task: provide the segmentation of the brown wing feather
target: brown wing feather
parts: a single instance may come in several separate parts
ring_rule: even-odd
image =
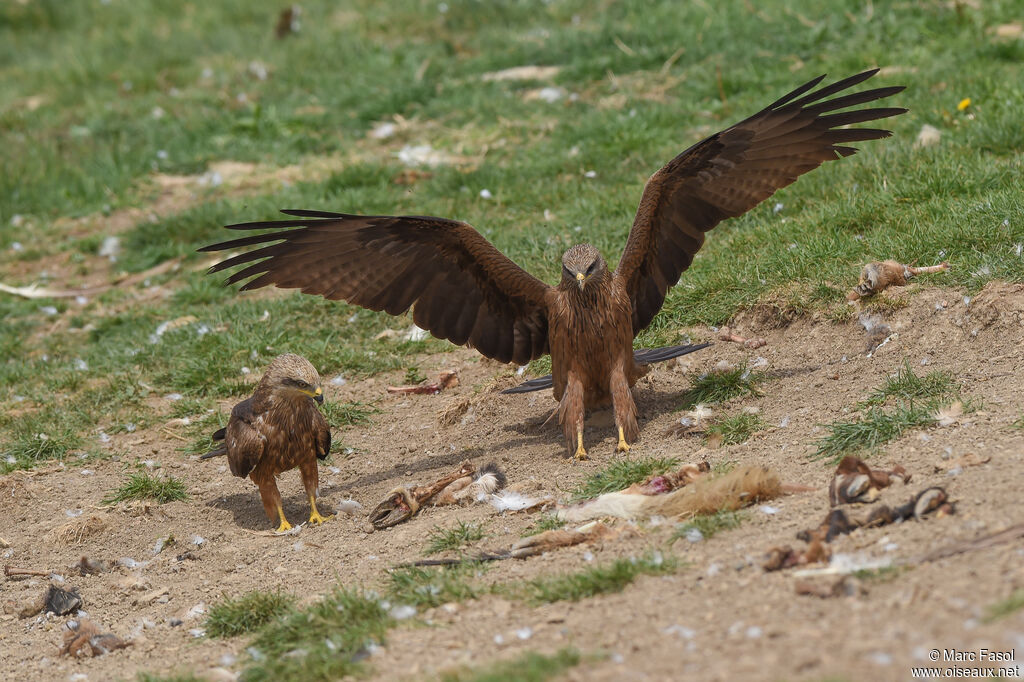
[[[704,242],[704,234],[726,218],[739,216],[820,164],[856,153],[856,149],[840,145],[847,143],[889,137],[890,131],[875,129],[847,129],[838,127],[892,116],[906,112],[901,108],[874,108],[824,115],[828,112],[881,99],[903,90],[902,86],[873,89],[827,100],[820,100],[874,76],[876,68],[834,83],[803,97],[825,77],[814,79],[742,122],[709,137],[678,155],[648,180],[616,275],[623,283],[632,300],[634,334],[646,327],[662,306],[668,288],[676,284]]]
[[[232,229],[276,228],[269,232],[204,247],[199,251],[214,251],[268,244],[221,262],[209,269],[211,273],[239,265],[247,265],[229,277],[228,284],[252,277],[241,289],[246,290],[273,284],[283,288],[300,288],[303,293],[316,294],[398,316],[414,306],[413,321],[437,337],[472,346],[489,358],[523,364],[548,352],[546,300],[550,287],[521,269],[467,223],[431,217],[360,216],[310,211],[282,211],[287,214],[313,219],[248,223],[228,226]]]
[[[225,442],[230,469],[233,475],[245,478],[256,466],[266,451],[266,439],[259,431],[254,421],[255,417],[252,410],[253,398],[248,398],[234,407],[226,429]]]
[[[323,460],[329,455],[331,448],[331,433],[330,428],[323,414],[317,408],[313,421],[313,427],[315,436],[316,450],[317,458]]]

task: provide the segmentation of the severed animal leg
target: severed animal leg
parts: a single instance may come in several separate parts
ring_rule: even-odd
[[[316,497],[318,486],[318,470],[316,460],[300,465],[300,473],[302,480],[310,505],[311,510],[309,521],[310,525],[319,525],[330,519],[334,515],[322,516],[319,512],[316,505]]]
[[[745,338],[732,332],[729,327],[721,327],[719,334],[719,340],[724,341],[737,343],[741,344],[744,348],[753,349],[759,348],[768,344],[764,339],[759,337],[755,338]]]

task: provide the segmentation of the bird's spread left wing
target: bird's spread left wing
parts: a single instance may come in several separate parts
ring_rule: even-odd
[[[647,183],[622,257],[615,275],[622,280],[632,300],[634,334],[646,327],[662,306],[668,288],[675,285],[704,242],[704,233],[726,218],[739,216],[824,162],[855,154],[856,150],[845,143],[889,137],[889,130],[842,127],[905,113],[903,108],[872,108],[836,113],[827,113],[882,99],[903,90],[902,86],[880,88],[826,99],[875,75],[876,68],[805,94],[823,81],[823,76],[808,82],[751,117],[692,146],[652,176]]]
[[[254,245],[265,245],[215,264],[209,272],[247,265],[229,277],[229,284],[252,277],[241,289],[248,290],[272,284],[284,288],[300,288],[303,293],[316,294],[398,316],[414,305],[413,321],[436,336],[460,345],[468,343],[484,355],[505,362],[524,364],[548,352],[546,300],[550,287],[521,269],[466,223],[440,218],[416,216],[363,216],[301,210],[285,210],[285,214],[302,218],[285,221],[258,222],[227,226],[239,230],[276,228],[269,232],[204,247],[199,251],[218,251]]]

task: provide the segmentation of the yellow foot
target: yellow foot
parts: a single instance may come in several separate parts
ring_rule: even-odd
[[[630,445],[625,441],[624,436],[623,430],[620,426],[618,429],[618,434],[619,440],[616,448],[616,452],[630,452]]]
[[[589,459],[587,452],[583,445],[582,433],[581,431],[577,433],[577,448],[574,454],[574,459],[577,461],[584,461]]]
[[[291,530],[292,526],[286,519],[284,515],[283,510],[279,502],[277,505],[277,511],[279,516],[280,524],[276,532],[278,533],[282,533],[286,531]]]
[[[309,520],[310,525],[319,525],[334,517],[332,516],[334,515],[322,516],[315,508],[311,513]]]

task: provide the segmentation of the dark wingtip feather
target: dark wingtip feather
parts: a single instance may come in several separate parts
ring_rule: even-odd
[[[316,210],[306,209],[280,209],[281,214],[299,217],[318,218],[329,218],[334,219],[346,217],[346,214]]]

